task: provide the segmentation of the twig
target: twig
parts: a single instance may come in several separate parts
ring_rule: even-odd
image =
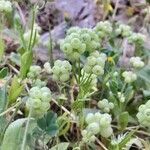
[[[102,148],[105,150],[108,150],[101,141],[97,138],[96,137],[96,141],[101,147]]]
[[[74,115],[63,106],[62,105],[60,106],[57,101],[53,99],[51,100],[57,105],[61,107],[61,109],[65,111],[73,120],[76,120],[75,117],[76,119],[75,115]]]
[[[19,74],[19,71],[14,67],[10,64],[7,65],[16,73]]]
[[[20,101],[13,106],[9,108],[5,111],[0,114],[0,117],[8,113],[14,109],[15,108],[19,106],[22,102]]]

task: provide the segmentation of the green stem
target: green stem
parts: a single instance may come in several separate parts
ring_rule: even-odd
[[[53,53],[53,49],[52,40],[51,32],[50,23],[49,25],[49,42],[50,46],[49,49],[49,53],[50,57],[48,58],[51,60],[49,60],[52,68],[54,65]]]
[[[80,85],[80,83],[81,72],[80,65],[80,58],[78,61],[78,79]]]
[[[30,108],[28,116],[26,125],[24,135],[22,144],[21,149],[22,150],[26,150],[26,145],[27,135],[29,127],[29,125],[32,113],[32,108]]]
[[[78,78],[77,78],[75,69],[75,65],[72,65],[73,74],[77,83],[78,85],[79,83]]]
[[[32,46],[33,42],[32,44],[33,34],[34,27],[35,17],[35,8],[33,8],[32,15],[32,20],[31,24],[32,22],[31,27],[31,32],[29,45],[28,50],[31,51],[32,49],[33,44]]]

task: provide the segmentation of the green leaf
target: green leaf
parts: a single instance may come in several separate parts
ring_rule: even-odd
[[[23,85],[21,85],[18,81],[18,77],[16,76],[14,76],[12,80],[12,82],[8,93],[10,94],[8,94],[9,104],[10,104],[14,103],[21,93],[23,89]]]
[[[23,55],[25,52],[26,51],[24,47],[20,47],[16,50],[20,53],[19,54]]]
[[[8,119],[7,121],[5,117],[4,119],[3,115],[1,118],[0,116],[0,144],[2,142],[3,134],[6,127],[8,123]]]
[[[50,112],[50,111],[41,118],[37,120],[37,123],[40,128],[49,135],[51,136],[55,136],[58,130],[58,126],[56,120],[57,120],[57,116],[56,113]]]
[[[20,74],[21,78],[25,78],[27,73],[28,73],[28,71],[32,63],[33,54],[32,51],[28,51],[24,53],[21,57],[21,61]]]
[[[15,64],[15,65],[20,66],[21,62],[20,61],[20,54],[12,52],[10,55],[9,59]]]
[[[4,138],[1,146],[1,150],[21,150],[21,146],[23,138],[25,127],[27,119],[28,118],[22,118],[24,119],[19,119],[11,123],[6,130],[5,135],[4,133]],[[29,150],[31,149],[27,146],[26,148]],[[33,127],[32,124],[31,126]]]
[[[0,70],[0,79],[1,79],[7,76],[8,72],[8,68],[6,67],[4,67],[4,68]]]
[[[6,85],[0,88],[0,113],[4,111],[7,103],[7,98],[6,89]]]
[[[128,143],[126,142],[130,142],[129,141],[133,135],[136,131],[137,130],[132,130],[134,131],[131,131],[127,134],[126,135],[124,139],[119,143],[119,148],[120,150],[124,148],[124,146]]]
[[[118,120],[118,125],[120,130],[124,130],[127,126],[128,124],[129,116],[128,112],[124,112],[120,114]]]
[[[66,116],[61,116],[59,117],[57,123],[58,121],[59,131],[59,136],[66,134],[67,130],[68,131],[70,127],[70,121],[68,117]]]
[[[64,142],[60,143],[48,150],[67,150],[69,145],[69,143],[67,142]]]

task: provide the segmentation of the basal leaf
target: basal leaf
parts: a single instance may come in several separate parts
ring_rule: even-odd
[[[32,63],[32,59],[33,55],[32,51],[28,51],[24,53],[21,57],[21,61],[20,74],[21,78],[25,78],[28,71]]]
[[[11,86],[8,93],[10,94],[8,94],[9,104],[10,104],[14,103],[18,97],[21,93],[23,89],[23,85],[21,85],[18,81],[18,77],[16,76],[14,76],[12,80]]]

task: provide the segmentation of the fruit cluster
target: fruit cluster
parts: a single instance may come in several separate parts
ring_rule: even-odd
[[[101,136],[106,137],[106,138],[111,136],[113,132],[113,131],[111,127],[111,123],[112,119],[110,115],[106,113],[104,114],[102,114],[98,112],[94,114],[93,113],[89,113],[86,117],[85,119],[87,124],[88,124],[88,125],[85,130],[82,131],[83,141],[86,142],[90,142],[95,140],[95,136],[96,134],[100,134]]]
[[[38,87],[32,87],[29,92],[29,96],[26,102],[26,105],[27,109],[32,111],[33,116],[38,117],[40,117],[44,115],[48,110],[50,106],[49,101],[50,103],[51,97],[51,92],[49,88],[45,87],[40,88]]]
[[[137,78],[137,75],[131,71],[124,71],[122,74],[123,78],[124,76],[124,80],[127,84],[128,83],[134,82]]]
[[[60,41],[60,48],[64,53],[68,59],[72,61],[77,60],[81,57],[79,56],[85,52],[85,51],[92,52],[97,49],[100,48],[100,43],[99,39],[97,35],[94,31],[93,29],[83,28],[76,27],[72,27],[67,31],[67,35],[65,39]]]
[[[102,22],[98,22],[94,28],[95,33],[99,36],[100,40],[101,39],[108,36],[112,33],[113,30],[112,25],[109,21],[100,21]]]
[[[95,74],[97,76],[102,75],[104,74],[104,70],[105,62],[107,58],[105,54],[103,53],[99,53],[98,51],[94,51],[96,52],[91,53],[89,57],[88,57],[86,62],[84,68],[83,68],[86,73],[89,74]]]
[[[150,127],[150,100],[148,101],[146,102],[148,103],[140,105],[138,115],[137,113],[137,117],[138,119],[140,124],[146,127]]]
[[[142,68],[144,66],[144,62],[142,61],[140,57],[131,57],[130,60],[130,64],[135,68]]]
[[[70,63],[69,62],[65,60],[66,61],[56,60],[52,69],[53,77],[54,80],[57,81],[64,82],[68,80],[69,78],[72,67]]]
[[[108,101],[107,99],[104,99],[98,102],[98,106],[102,112],[104,112],[109,113],[111,109],[115,108],[114,107],[114,104],[113,103]]]

